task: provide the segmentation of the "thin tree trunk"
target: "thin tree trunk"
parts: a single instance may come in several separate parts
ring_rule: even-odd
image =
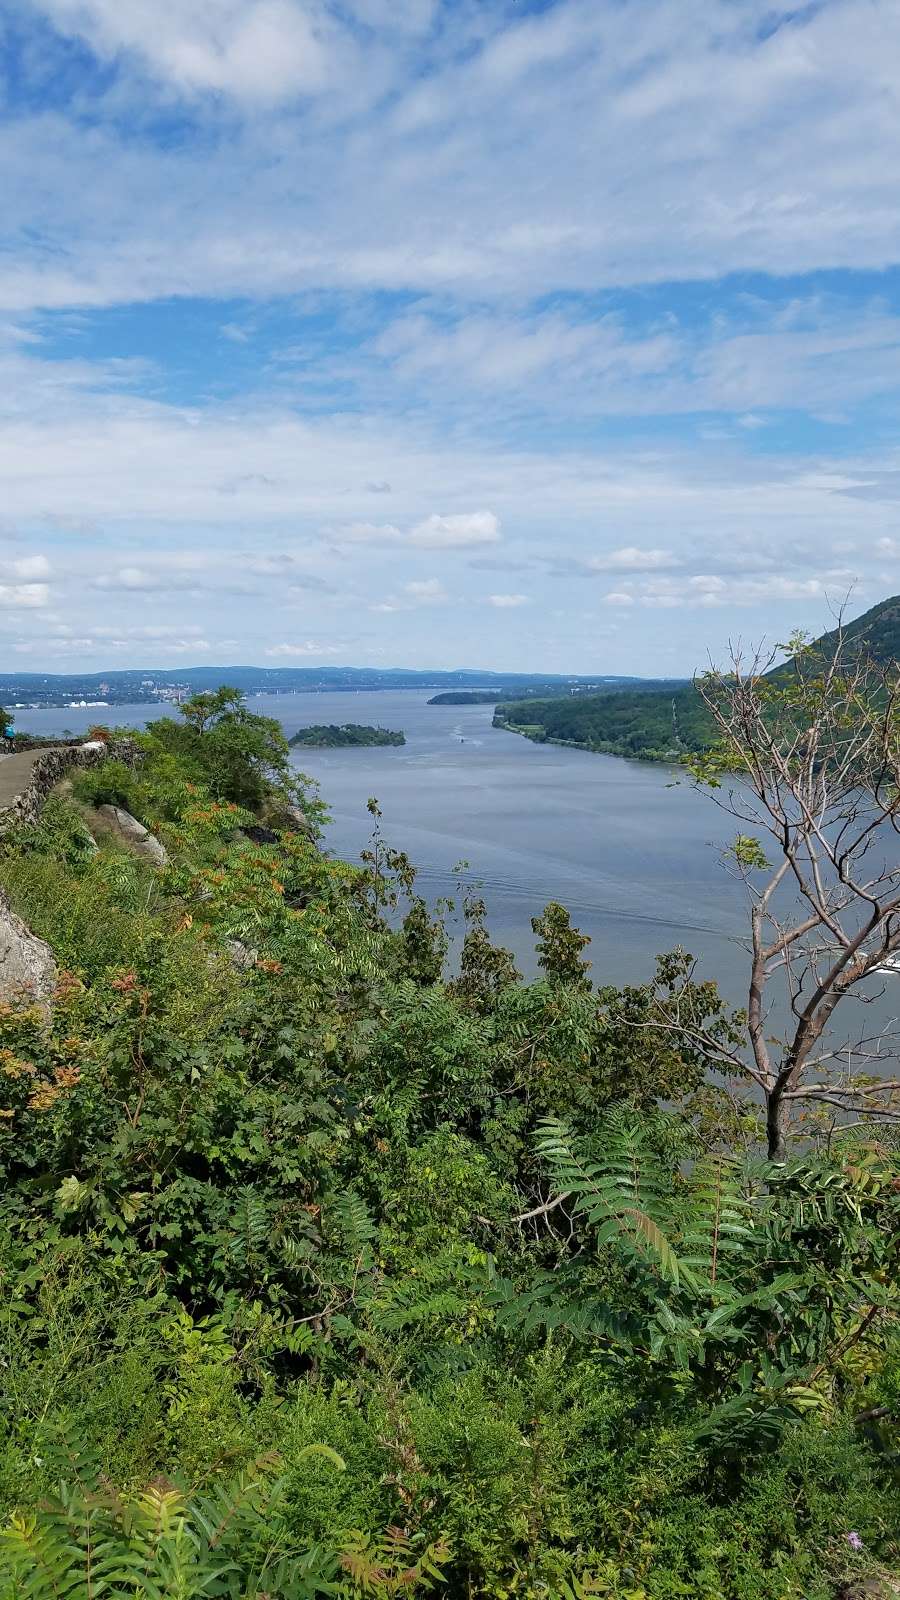
[[[766,1093],[766,1124],[768,1155],[770,1161],[783,1163],[787,1156],[787,1135],[788,1109],[783,1097],[782,1089],[778,1087]]]

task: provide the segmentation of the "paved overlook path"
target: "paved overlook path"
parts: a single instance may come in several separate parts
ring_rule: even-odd
[[[36,761],[47,754],[48,749],[53,747],[44,746],[38,749],[0,756],[0,811],[10,807],[21,793],[28,788]]]

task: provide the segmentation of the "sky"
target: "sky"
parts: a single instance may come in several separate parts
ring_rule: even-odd
[[[180,664],[357,665],[683,675],[743,644],[819,630],[900,590],[900,24],[896,0],[834,0],[786,5],[745,0],[49,0],[7,0],[0,29],[0,671],[52,671]]]

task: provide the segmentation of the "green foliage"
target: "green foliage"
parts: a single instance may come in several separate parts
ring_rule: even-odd
[[[891,1166],[870,1155],[863,1167],[836,1167],[825,1157],[805,1158],[785,1170],[741,1166],[720,1154],[709,1154],[688,1169],[672,1166],[673,1151],[659,1150],[659,1135],[668,1129],[612,1111],[600,1139],[574,1141],[564,1123],[545,1121],[538,1142],[558,1195],[542,1214],[548,1216],[566,1206],[578,1247],[569,1270],[543,1279],[504,1306],[505,1321],[521,1314],[550,1326],[567,1325],[582,1338],[597,1339],[626,1358],[646,1361],[651,1383],[678,1387],[705,1405],[692,1436],[724,1451],[746,1450],[779,1436],[793,1415],[826,1404],[826,1383],[836,1377],[837,1363],[865,1335],[870,1345],[885,1345],[885,1317],[897,1313],[891,1278],[900,1249],[900,1205]],[[628,1285],[626,1314],[598,1291],[609,1276]],[[573,1298],[567,1303],[560,1289],[565,1282]]]
[[[582,952],[591,941],[572,927],[569,912],[556,902],[549,902],[540,917],[532,919],[532,930],[537,936],[538,963],[553,983],[572,985],[579,988],[590,988],[590,963],[582,958]]]
[[[486,924],[487,908],[482,898],[476,892],[467,892],[464,898],[464,913],[466,928],[460,956],[460,968],[458,978],[449,987],[472,1010],[483,1013],[489,1010],[504,990],[516,984],[521,977],[511,953],[491,941]]]
[[[205,785],[214,799],[255,811],[274,790],[291,800],[301,791],[301,781],[290,765],[288,745],[278,721],[248,711],[242,691],[225,686],[216,691],[199,693],[180,705],[181,724],[167,717],[153,722],[148,733],[155,746],[175,757]]]
[[[314,1547],[299,1549],[284,1537],[281,1513],[284,1481],[274,1475],[278,1458],[264,1455],[232,1483],[217,1486],[207,1494],[190,1494],[167,1482],[157,1482],[123,1497],[101,1478],[86,1453],[69,1444],[63,1456],[68,1477],[49,1501],[29,1516],[16,1512],[2,1535],[0,1547],[0,1590],[23,1600],[40,1597],[113,1594],[143,1596],[150,1600],[189,1600],[210,1594],[261,1600],[274,1592],[288,1600],[313,1600],[317,1596],[364,1591],[356,1581],[335,1583],[342,1570],[338,1552]],[[341,1459],[323,1447],[309,1447],[325,1458],[331,1469],[343,1470]]]
[[[447,979],[444,919],[416,895],[413,864],[385,841],[375,800],[372,842],[356,868],[323,857],[307,833],[254,826],[286,800],[283,767],[266,765],[238,698],[225,691],[189,702],[185,717],[141,736],[136,768],[101,763],[4,847],[0,876],[16,908],[53,946],[63,971],[50,1018],[25,1005],[0,1005],[0,1483],[2,1600],[40,1594],[280,1595],[617,1596],[754,1600],[829,1596],[851,1575],[895,1567],[899,1368],[896,1288],[900,1196],[895,1151],[845,1132],[773,1169],[754,1161],[754,1112],[704,1081],[704,1059],[665,1024],[675,996],[687,1029],[731,1042],[741,1026],[680,950],[662,958],[652,984],[592,989],[581,936],[555,902],[534,920],[541,980],[523,984],[510,955],[492,944],[480,896],[464,890],[465,937],[456,973]],[[88,842],[89,806],[105,795],[125,804],[165,839],[171,865],[155,872],[102,832]],[[218,737],[244,754],[213,784],[211,752]]]
[[[139,783],[134,772],[120,759],[108,759],[98,766],[76,770],[72,783],[74,794],[86,803],[95,806],[110,804],[130,810],[141,803],[137,798],[140,793]]]

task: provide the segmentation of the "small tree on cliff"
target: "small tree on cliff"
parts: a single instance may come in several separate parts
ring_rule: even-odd
[[[590,943],[590,938],[571,926],[570,912],[557,902],[550,901],[539,917],[531,918],[531,926],[537,940],[536,949],[539,965],[552,983],[569,985],[583,990],[591,990],[590,972],[591,962],[581,954]]]
[[[256,811],[272,793],[294,801],[302,785],[301,775],[292,768],[289,748],[279,722],[247,710],[244,693],[226,684],[216,690],[198,693],[180,705],[181,723],[165,717],[153,723],[152,734],[156,743],[195,765],[196,771],[217,799],[230,801]]]
[[[809,1103],[831,1107],[837,1117],[900,1119],[894,1030],[867,1028],[867,1011],[878,990],[900,981],[891,966],[900,948],[900,675],[896,666],[882,667],[861,655],[839,628],[826,658],[800,635],[791,641],[789,663],[776,672],[759,655],[746,667],[737,651],[727,671],[711,670],[696,683],[719,737],[716,749],[691,761],[693,775],[742,826],[730,856],[747,889],[750,905],[750,966],[747,1018],[748,1052],[729,1048],[670,1011],[670,1026],[707,1050],[709,1060],[720,1067],[749,1074],[764,1098],[769,1157],[781,1161],[796,1112]]]

